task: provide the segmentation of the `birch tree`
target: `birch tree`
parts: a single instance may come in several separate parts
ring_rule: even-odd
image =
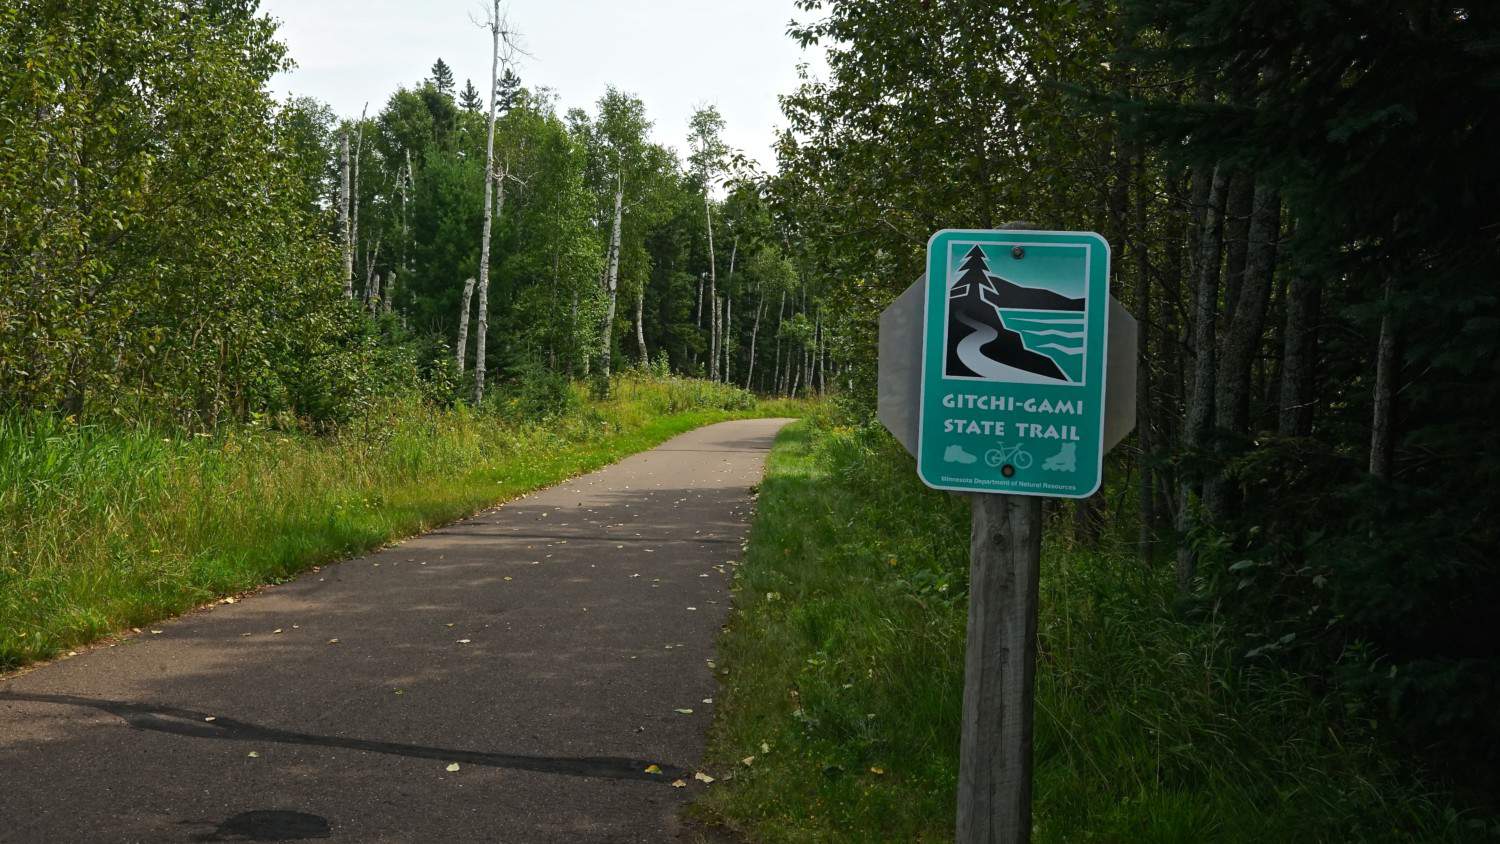
[[[494,198],[491,186],[496,179],[494,164],[495,134],[497,106],[497,82],[502,64],[509,70],[516,51],[514,35],[502,13],[500,0],[493,0],[486,25],[492,36],[492,63],[484,175],[484,195],[478,278],[478,311],[476,323],[475,382],[473,399],[476,406],[482,402],[485,390],[491,239]]]
[[[457,371],[461,376],[465,371],[466,367],[468,329],[471,304],[476,281],[472,276],[465,280],[462,296],[458,324],[458,330],[455,348]]]
[[[607,382],[611,373],[612,341],[613,325],[617,308],[624,189],[623,175],[617,164],[613,223],[605,279],[606,307],[604,323],[601,335],[601,353],[600,370],[602,378]]]
[[[343,269],[342,278],[344,299],[353,300],[353,243],[350,225],[350,187],[351,183],[350,170],[350,147],[348,131],[341,132],[340,184],[339,199],[339,225],[343,257]]]
[[[725,123],[716,107],[709,105],[696,109],[689,122],[690,129],[689,142],[691,150],[689,162],[702,187],[709,266],[707,298],[710,314],[709,373],[712,380],[719,380],[720,348],[722,340],[721,312],[716,290],[716,263],[713,232],[712,195],[713,180],[721,172],[728,149],[721,138]]]

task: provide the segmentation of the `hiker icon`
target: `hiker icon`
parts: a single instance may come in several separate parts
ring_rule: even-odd
[[[1042,466],[1043,471],[1076,472],[1076,443],[1062,444],[1061,450],[1055,455],[1046,459]]]
[[[944,462],[957,463],[967,465],[975,463],[978,458],[964,450],[960,445],[949,445],[944,454]]]

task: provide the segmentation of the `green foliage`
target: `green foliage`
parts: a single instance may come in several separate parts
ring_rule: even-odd
[[[839,405],[863,420],[873,415],[878,314],[921,273],[926,238],[935,230],[1027,220],[1043,228],[1100,230],[1114,248],[1112,293],[1142,318],[1141,408],[1137,437],[1120,447],[1121,468],[1147,478],[1127,508],[1107,501],[1111,517],[1141,516],[1145,552],[1177,545],[1185,614],[1204,623],[1216,613],[1230,627],[1235,657],[1296,672],[1317,688],[1357,689],[1360,714],[1490,804],[1500,764],[1500,652],[1490,619],[1500,598],[1500,525],[1491,491],[1500,477],[1500,296],[1496,296],[1500,215],[1490,197],[1500,185],[1500,121],[1495,110],[1500,22],[1495,10],[1431,3],[1167,3],[1137,0],[1106,4],[802,0],[794,37],[827,48],[829,71],[782,100],[789,124],[766,195],[798,269],[825,299],[848,389]],[[1390,471],[1371,468],[1387,450],[1373,430],[1389,430]],[[1223,178],[1222,206],[1209,207],[1215,172]],[[807,328],[792,317],[779,335],[800,339]],[[1390,413],[1375,399],[1382,384],[1390,384]],[[1393,355],[1385,366],[1377,356],[1383,334]],[[1194,294],[1213,289],[1200,317]],[[1191,430],[1195,409],[1211,431]]]
[[[783,406],[760,407],[728,388],[671,380],[663,383],[636,376],[622,379],[611,401],[583,406],[572,387],[530,388],[529,408],[505,416],[461,407],[442,411],[414,398],[372,401],[360,416],[319,437],[259,420],[196,436],[142,426],[78,425],[49,414],[0,416],[0,671],[51,656],[119,630],[176,614],[204,602],[292,576],[310,565],[336,560],[423,530],[649,447],[685,430],[726,418],[787,411]],[[573,396],[557,407],[558,388]]]
[[[1488,788],[1500,759],[1500,659],[1490,621],[1500,594],[1500,537],[1493,495],[1474,494],[1500,479],[1500,363],[1497,359],[1497,210],[1484,196],[1500,183],[1500,119],[1476,104],[1495,97],[1499,21],[1493,9],[1459,9],[1436,3],[1369,2],[1350,9],[1290,3],[1260,7],[1218,2],[1195,11],[1148,2],[1125,2],[1124,11],[1143,35],[1126,56],[1147,74],[1204,80],[1195,96],[1146,89],[1118,104],[1124,127],[1178,161],[1207,167],[1216,161],[1252,172],[1281,191],[1294,224],[1280,244],[1287,273],[1318,276],[1322,298],[1310,438],[1226,436],[1214,467],[1235,481],[1244,505],[1217,526],[1226,550],[1212,559],[1209,600],[1221,600],[1261,644],[1253,652],[1368,688],[1372,716],[1395,721],[1401,734],[1455,770],[1488,771]],[[1399,338],[1393,472],[1383,480],[1367,472],[1375,389],[1373,353],[1386,317]]]
[[[256,413],[292,412],[327,421],[351,414],[374,376],[359,359],[373,352],[369,345],[339,345],[360,332],[338,300],[334,249],[322,232],[327,218],[318,201],[329,180],[317,152],[328,140],[328,114],[303,100],[278,110],[264,92],[264,84],[285,62],[270,21],[239,4],[221,4],[189,14],[170,0],[116,0],[100,4],[36,4],[0,11],[0,35],[6,54],[27,59],[0,63],[0,204],[7,208],[0,243],[0,402],[24,408],[58,408],[74,416],[149,419],[201,429]]]
[[[941,840],[952,835],[967,604],[968,504],[920,485],[902,448],[878,427],[842,428],[827,413],[784,430],[773,451],[745,561],[736,568],[736,613],[721,643],[721,710],[710,747],[711,771],[726,785],[711,791],[701,811],[757,840]],[[1303,678],[1270,664],[1244,664],[1236,631],[1223,618],[1185,619],[1177,615],[1170,571],[1145,569],[1127,553],[1081,551],[1051,539],[1043,550],[1036,713],[1035,813],[1037,841],[1481,840],[1500,830],[1495,823],[1459,815],[1415,780],[1408,760],[1379,751],[1362,719],[1345,716],[1346,696],[1311,691]]]

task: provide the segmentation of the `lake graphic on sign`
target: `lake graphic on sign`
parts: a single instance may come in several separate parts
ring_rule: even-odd
[[[945,372],[946,377],[1034,384],[1081,384],[1084,378],[1087,298],[1082,278],[1061,280],[1048,284],[1023,284],[991,271],[991,257],[977,243],[963,253],[956,266],[950,264]]]
[[[999,313],[1004,326],[1020,335],[1026,349],[1049,356],[1063,371],[1069,382],[1082,381],[1085,349],[1085,317],[1083,312],[1001,309]]]

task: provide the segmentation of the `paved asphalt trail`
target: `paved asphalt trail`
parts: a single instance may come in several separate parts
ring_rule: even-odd
[[[729,610],[730,561],[738,560],[766,452],[784,420],[751,420],[711,425],[582,478],[531,495],[366,557],[330,566],[238,601],[158,625],[138,636],[0,682],[0,842],[301,840],[326,837],[347,841],[656,841],[695,838],[677,819],[681,807],[706,786],[694,780],[714,708],[713,644]]]

